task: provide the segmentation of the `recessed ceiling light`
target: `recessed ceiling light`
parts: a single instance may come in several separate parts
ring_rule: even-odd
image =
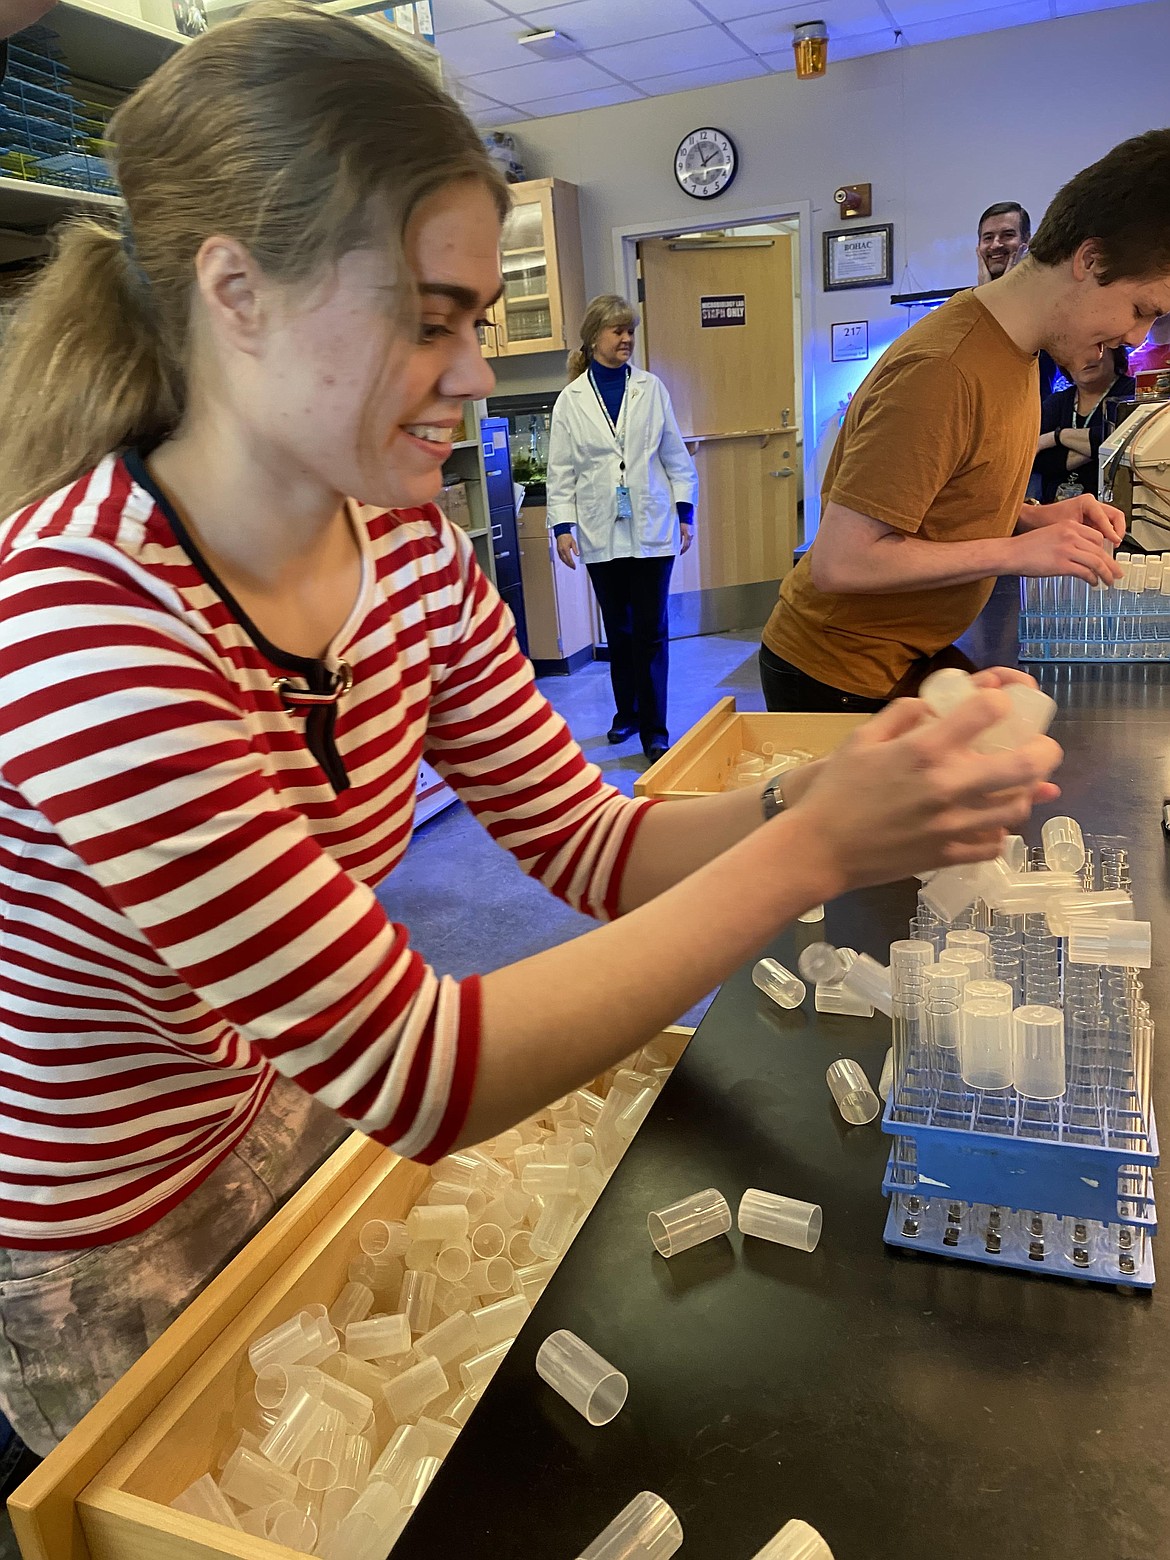
[[[580,48],[568,35],[553,28],[532,31],[519,36],[519,43],[545,59],[558,59],[580,54]]]

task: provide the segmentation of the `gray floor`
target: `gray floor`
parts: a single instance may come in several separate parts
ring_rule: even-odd
[[[380,891],[379,898],[392,918],[409,928],[413,944],[438,971],[460,977],[476,971],[485,972],[526,957],[587,931],[595,924],[566,906],[526,877],[463,807],[452,807],[418,830],[405,858]],[[669,711],[671,738],[678,738],[723,695],[734,694],[740,709],[763,709],[757,672],[758,630],[673,641],[671,648]],[[637,738],[613,748],[604,737],[614,712],[607,665],[595,662],[569,677],[542,678],[540,688],[565,719],[586,754],[621,791],[632,795],[634,780],[647,766]],[[709,1003],[709,997],[680,1020],[695,1024]]]
[[[456,805],[419,829],[403,861],[378,894],[389,914],[409,928],[414,945],[437,970],[457,976],[488,971],[579,935],[594,925],[529,880],[462,807]],[[756,667],[758,631],[677,640],[671,646],[670,721],[672,737],[679,737],[724,694],[735,694],[740,709],[763,709]],[[637,739],[613,748],[604,738],[613,712],[607,665],[595,663],[568,677],[542,679],[541,689],[565,719],[589,758],[600,765],[607,779],[628,795],[636,778],[647,766]],[[19,1560],[7,1517],[0,1512],[0,1560]],[[679,1019],[696,1025],[711,997]]]

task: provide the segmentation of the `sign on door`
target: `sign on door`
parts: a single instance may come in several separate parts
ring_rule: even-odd
[[[746,322],[745,295],[700,296],[701,322],[702,327],[743,326]]]

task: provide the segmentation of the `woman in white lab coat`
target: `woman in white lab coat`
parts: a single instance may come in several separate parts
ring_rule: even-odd
[[[617,744],[638,733],[647,757],[654,761],[667,750],[668,594],[673,560],[692,546],[698,476],[679,430],[667,390],[658,378],[630,363],[638,314],[623,297],[603,294],[589,304],[581,328],[581,347],[569,356],[570,382],[555,402],[550,433],[547,485],[548,520],[561,562],[573,569],[579,556],[588,570],[604,620],[616,710],[607,738]]]

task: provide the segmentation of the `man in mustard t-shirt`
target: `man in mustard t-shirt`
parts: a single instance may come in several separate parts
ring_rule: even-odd
[[[1043,507],[1024,504],[1038,430],[1037,354],[1046,349],[1059,362],[1080,362],[1122,343],[1139,345],[1157,315],[1170,311],[1170,128],[1127,140],[1066,185],[1054,199],[1022,262],[977,290],[961,293],[909,330],[884,354],[852,399],[821,488],[824,512],[814,543],[785,581],[764,633],[759,665],[769,710],[869,710],[914,687],[980,613],[998,576],[1066,575],[1109,582],[1120,576],[1109,549],[1124,535],[1122,514],[1086,495]]]

